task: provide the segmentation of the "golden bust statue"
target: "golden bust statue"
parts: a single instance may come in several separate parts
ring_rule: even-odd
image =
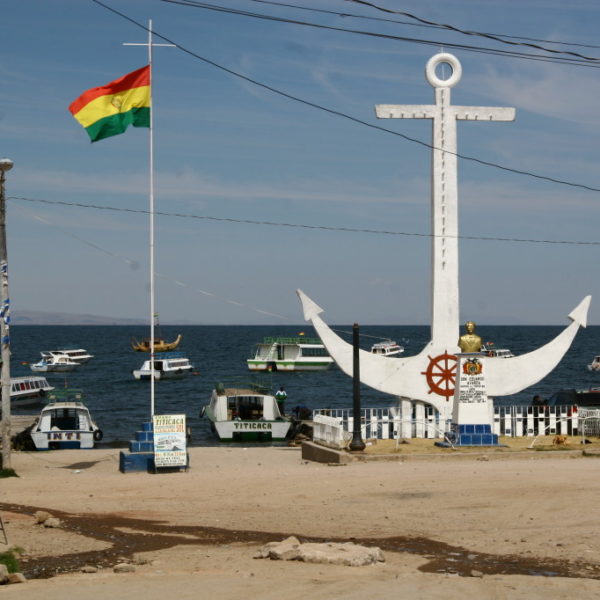
[[[480,352],[482,347],[482,340],[480,336],[475,333],[476,324],[469,320],[465,325],[466,333],[459,338],[458,345],[462,352],[468,353],[475,352]]]

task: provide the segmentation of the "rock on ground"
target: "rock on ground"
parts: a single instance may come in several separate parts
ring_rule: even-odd
[[[352,566],[363,566],[386,561],[379,547],[367,547],[351,543],[301,543],[297,538],[292,536],[280,542],[272,542],[267,544],[256,553],[255,558],[269,558],[275,560],[295,560],[312,563]]]

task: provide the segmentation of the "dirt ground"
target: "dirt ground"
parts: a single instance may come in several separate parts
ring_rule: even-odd
[[[166,597],[231,599],[252,594],[260,598],[379,598],[409,594],[411,598],[463,598],[467,593],[482,598],[535,598],[600,597],[599,479],[600,457],[583,455],[577,440],[571,440],[571,450],[562,451],[542,442],[540,451],[514,448],[502,453],[434,450],[431,440],[399,445],[399,460],[362,462],[336,466],[304,461],[299,448],[273,447],[190,448],[191,467],[187,472],[120,474],[118,449],[75,450],[13,454],[13,466],[20,477],[0,479],[0,509],[10,545],[23,547],[22,568],[29,582],[1,589],[4,596],[51,600],[77,594],[78,600],[112,596],[152,600]],[[387,561],[369,567],[348,567],[253,559],[256,550],[264,544],[294,534],[303,541],[349,541],[382,548]],[[46,528],[35,523],[35,511],[43,509],[60,520],[60,528]],[[116,574],[111,568],[123,561],[134,564],[135,572]],[[97,566],[97,573],[81,573],[82,566]]]

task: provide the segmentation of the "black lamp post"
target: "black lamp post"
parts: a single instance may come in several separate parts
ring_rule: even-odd
[[[353,437],[348,449],[352,451],[364,451],[365,445],[361,436],[361,413],[360,390],[360,370],[359,347],[359,326],[356,322],[353,326]]]

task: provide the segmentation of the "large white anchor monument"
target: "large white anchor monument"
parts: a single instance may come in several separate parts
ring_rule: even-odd
[[[431,57],[426,66],[426,79],[435,90],[435,105],[376,105],[377,118],[406,118],[431,119],[433,132],[432,169],[432,305],[431,340],[418,355],[391,359],[360,350],[360,382],[380,391],[402,398],[402,410],[410,410],[413,402],[423,411],[423,403],[433,405],[440,413],[440,420],[452,417],[457,372],[459,329],[457,151],[456,120],[514,121],[515,108],[453,106],[450,102],[451,88],[460,81],[462,72],[460,63],[456,57],[445,52]],[[504,396],[516,393],[538,382],[555,368],[569,348],[580,326],[585,327],[591,296],[587,296],[568,316],[572,322],[552,341],[532,352],[511,358],[496,358],[476,357],[485,373],[485,384],[488,397]],[[301,290],[297,290],[306,320],[311,322],[330,354],[345,374],[353,375],[353,348],[331,330],[319,315],[324,311]],[[448,79],[439,79],[435,68],[446,63],[453,71]]]

